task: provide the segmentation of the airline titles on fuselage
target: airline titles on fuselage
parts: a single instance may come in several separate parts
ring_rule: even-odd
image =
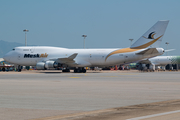
[[[24,58],[45,58],[49,55],[46,53],[44,54],[24,54]]]

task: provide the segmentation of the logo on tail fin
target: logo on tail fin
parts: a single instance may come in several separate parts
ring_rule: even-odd
[[[154,36],[156,33],[155,32],[151,32],[148,36],[148,38],[146,38],[144,35],[143,37],[147,39],[151,39],[155,39]]]
[[[155,32],[151,32],[148,37],[148,39],[154,39],[154,35],[157,34]]]

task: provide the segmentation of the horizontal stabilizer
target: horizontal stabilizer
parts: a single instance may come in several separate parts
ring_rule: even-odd
[[[168,52],[176,50],[174,49],[168,49],[170,50],[165,50],[165,52]]]
[[[137,55],[147,55],[152,54],[159,53],[156,48],[149,48],[145,50],[138,53],[135,54]]]

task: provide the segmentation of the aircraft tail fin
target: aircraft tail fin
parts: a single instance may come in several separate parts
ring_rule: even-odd
[[[134,43],[130,48],[135,49],[141,49],[149,47],[154,48],[159,47],[159,46],[161,42],[166,29],[169,22],[168,20],[163,20],[165,21],[159,21],[153,26]]]

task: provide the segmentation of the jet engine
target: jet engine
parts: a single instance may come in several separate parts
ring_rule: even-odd
[[[36,65],[36,69],[39,70],[44,70],[50,68],[54,68],[58,67],[58,63],[57,63],[54,61],[48,61],[44,62],[38,62]]]
[[[57,63],[54,61],[46,61],[45,64],[45,68],[48,68],[46,69],[50,68],[54,68],[58,67],[58,63]]]
[[[153,64],[152,63],[149,67],[150,72],[151,71],[155,71],[156,69],[158,67]]]
[[[45,70],[45,63],[43,62],[38,62],[36,65],[36,69],[39,70]]]
[[[163,48],[156,48],[158,52],[162,55],[165,51]]]

